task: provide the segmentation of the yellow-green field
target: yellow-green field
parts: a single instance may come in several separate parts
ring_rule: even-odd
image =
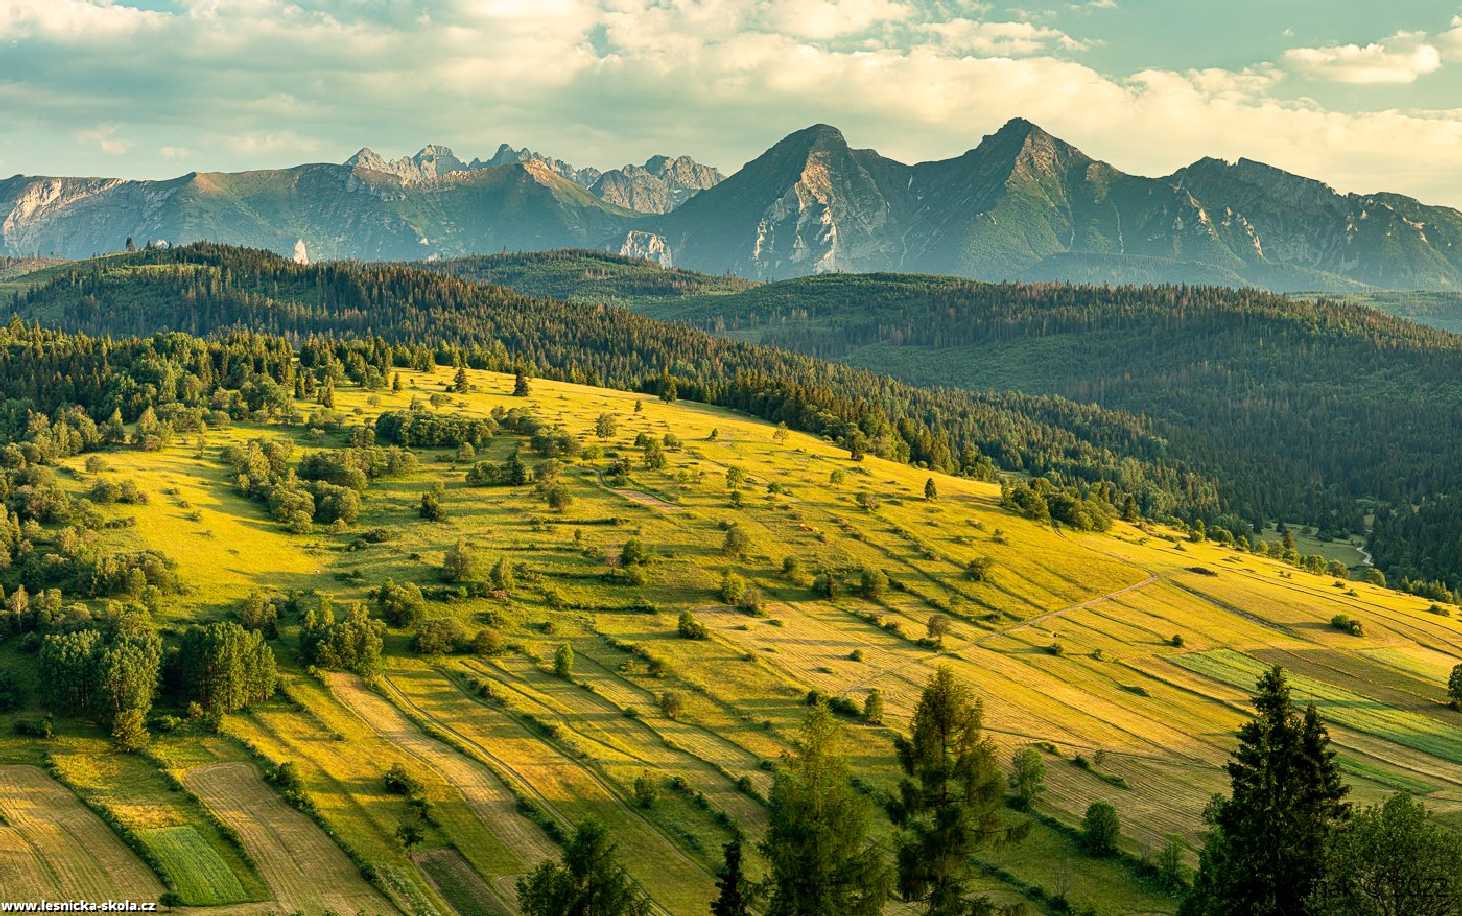
[[[571,505],[554,511],[530,487],[470,487],[453,452],[422,449],[416,475],[371,483],[360,519],[346,531],[292,535],[234,490],[219,451],[254,437],[293,437],[301,449],[345,446],[343,432],[311,437],[299,426],[241,424],[152,453],[109,452],[105,477],[136,480],[150,502],[105,510],[138,522],[105,536],[172,556],[188,592],[165,599],[163,625],[232,616],[250,590],[362,599],[386,577],[438,589],[443,552],[463,538],[486,566],[504,557],[524,570],[509,594],[427,601],[427,617],[458,617],[470,633],[491,622],[510,644],[502,654],[416,657],[407,630],[389,631],[385,669],[373,685],[337,672],[314,676],[294,663],[299,618],[281,620],[282,694],[204,736],[188,724],[140,758],[112,758],[82,726],[67,726],[63,747],[6,736],[0,755],[19,764],[49,754],[69,786],[137,832],[163,861],[207,861],[188,891],[198,901],[319,911],[514,912],[513,881],[558,851],[552,835],[591,815],[609,826],[630,872],[666,914],[706,912],[722,847],[736,828],[755,840],[764,831],[771,765],[789,746],[811,690],[861,702],[876,687],[886,702],[883,725],[847,721],[859,783],[875,794],[898,784],[892,744],[935,666],[948,665],[984,698],[985,724],[1004,758],[1033,743],[1045,748],[1048,789],[1038,813],[1074,826],[1091,801],[1110,800],[1121,814],[1126,852],[1153,853],[1173,834],[1196,848],[1205,802],[1228,786],[1222,769],[1257,673],[1272,663],[1291,669],[1298,699],[1315,702],[1329,725],[1356,799],[1369,801],[1404,787],[1444,814],[1462,812],[1462,715],[1442,707],[1446,674],[1462,654],[1462,619],[1427,612],[1430,602],[1360,583],[1303,573],[1280,562],[1121,523],[1105,534],[1056,531],[1002,510],[997,485],[935,475],[939,499],[923,500],[927,471],[872,458],[857,462],[830,443],[706,406],[539,380],[528,398],[511,396],[512,377],[470,371],[472,390],[433,410],[486,416],[494,407],[526,409],[607,453],[563,465]],[[1176,902],[1120,861],[1086,858],[1066,831],[1038,818],[1025,841],[984,852],[986,889],[999,901],[1023,899],[1042,912],[1051,894],[1110,913],[1171,913]],[[348,424],[444,390],[452,371],[403,373],[400,393],[339,389],[336,405]],[[883,596],[818,598],[782,572],[786,556],[854,583],[864,566],[883,571],[893,583]],[[398,762],[421,782],[434,812],[419,848],[403,850],[394,831],[411,816],[405,797],[388,792],[381,777]],[[262,777],[265,766],[293,762],[316,816],[295,811]],[[654,556],[641,585],[606,578],[628,538],[638,537]],[[722,603],[719,588],[727,569],[741,575],[767,599],[756,616]],[[644,469],[638,434],[679,437],[664,469]],[[421,521],[417,504],[434,481],[445,482],[446,521]],[[502,461],[528,442],[503,431],[476,458]],[[635,463],[629,482],[611,488],[603,474],[615,452]],[[723,554],[725,527],[735,522],[750,536],[743,556]],[[676,617],[688,609],[710,632],[706,640],[681,638]],[[572,678],[553,673],[553,654],[566,643],[575,651]],[[952,622],[940,646],[921,641],[934,614]],[[633,783],[646,777],[658,788],[653,806],[635,804]],[[996,561],[984,582],[963,573],[976,556]],[[601,441],[593,428],[600,413],[616,415],[618,431]],[[1339,612],[1363,623],[1359,638],[1329,626]],[[735,466],[748,478],[735,506],[725,476]],[[148,795],[176,801],[154,817],[136,807]],[[68,478],[80,492],[92,481],[77,457]],[[379,544],[359,540],[374,527],[391,535]],[[220,840],[222,823],[241,839],[238,848]],[[861,491],[877,496],[876,508],[859,507]],[[368,884],[350,857],[370,863]]]

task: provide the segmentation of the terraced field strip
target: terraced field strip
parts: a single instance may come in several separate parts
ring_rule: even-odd
[[[357,868],[313,821],[292,807],[266,785],[254,767],[244,762],[229,762],[196,767],[183,774],[183,783],[236,833],[274,895],[275,902],[282,908],[311,913],[327,912],[371,914],[396,913],[395,908],[363,880]]]
[[[1040,627],[1049,621],[1069,612],[1088,608],[1144,588],[1158,580],[1156,574],[1148,574],[1142,579],[1105,594],[1096,596],[1070,605],[1046,612],[1000,628],[994,633],[979,637],[972,644],[981,645],[999,636],[1008,634],[1018,629],[1029,627]],[[954,652],[962,647],[956,646]]]
[[[1374,698],[1396,708],[1426,713],[1449,725],[1455,730],[1462,731],[1462,712],[1449,709],[1442,702],[1445,696],[1445,681],[1440,678],[1432,682],[1424,681],[1402,670],[1374,660],[1363,654],[1322,647],[1313,648],[1252,650],[1250,654],[1265,664],[1280,664],[1288,669]]]
[[[385,892],[396,906],[409,912],[445,906],[415,863],[410,860],[394,835],[401,822],[414,816],[403,795],[390,792],[383,779],[387,768],[404,757],[368,729],[317,680],[302,677],[287,679],[287,699],[256,706],[247,714],[231,718],[228,729],[270,761],[293,763],[319,819],[328,825],[341,844],[373,865]],[[465,821],[473,829],[482,831],[480,822],[456,796],[438,808],[443,823]]]
[[[672,914],[704,912],[713,894],[711,874],[662,833],[608,783],[585,764],[569,756],[509,714],[471,698],[440,672],[399,668],[383,679],[389,698],[409,714],[430,722],[474,753],[479,753],[523,795],[536,801],[567,826],[593,816],[606,826],[614,837],[629,872],[664,910]]]
[[[379,736],[424,766],[436,772],[448,784],[460,791],[469,806],[486,825],[490,834],[502,847],[498,854],[486,857],[504,865],[498,875],[514,876],[527,873],[543,861],[557,856],[557,846],[538,826],[518,812],[516,798],[495,774],[483,764],[426,734],[394,705],[367,687],[356,675],[332,672],[326,676],[330,689],[343,705],[354,713]]]
[[[820,603],[801,603],[775,609],[782,626],[767,626],[765,621],[753,622],[750,632],[738,629],[742,615],[725,612],[702,616],[727,641],[763,650],[762,659],[798,682],[831,695],[843,693],[857,697],[864,688],[877,687],[883,693],[887,717],[894,722],[910,715],[935,667],[948,664],[984,697],[987,726],[1021,735],[1165,757],[1192,744],[1193,739],[1171,728],[1157,713],[1144,714],[1122,697],[1102,697],[1071,678],[1070,661],[1050,656],[1041,649],[1023,646],[1010,654],[969,647],[962,653],[937,653],[896,639],[876,627],[853,620]],[[862,662],[849,658],[855,648],[862,654]]]
[[[181,899],[198,905],[215,905],[247,901],[248,897],[238,878],[217,853],[192,825],[137,830],[138,837],[157,857]]]
[[[144,755],[118,753],[102,739],[84,739],[48,755],[52,775],[80,797],[90,809],[106,811],[122,831],[128,831],[152,854],[148,860],[185,905],[223,905],[266,900],[269,892],[250,863],[190,794],[178,790],[177,784],[164,773],[156,760]]]
[[[1376,699],[1301,674],[1291,673],[1290,682],[1295,698],[1301,702],[1314,702],[1323,717],[1342,724],[1353,730],[1381,737],[1455,764],[1462,764],[1462,732],[1430,716],[1389,706]],[[1251,688],[1268,667],[1265,663],[1251,656],[1229,649],[1216,649],[1211,651],[1174,656],[1170,660],[1175,664],[1235,687]]]
[[[460,916],[515,916],[522,911],[517,907],[515,879],[510,876],[499,876],[489,885],[456,850],[443,848],[419,853],[414,857],[417,864],[429,878],[436,889],[452,906]]]
[[[662,778],[680,777],[693,789],[702,792],[713,806],[734,818],[749,835],[761,835],[767,824],[765,808],[737,788],[711,765],[685,750],[671,747],[649,724],[640,719],[628,717],[610,701],[562,679],[545,674],[520,657],[508,657],[495,664],[469,663],[475,671],[518,689],[521,695],[565,728],[612,752],[606,766],[625,765],[623,780],[632,781],[637,771],[648,770]],[[614,761],[613,755],[622,755],[622,760]]]
[[[18,901],[71,899],[156,901],[165,890],[158,879],[94,812],[85,807],[74,794],[37,767],[28,765],[0,765],[0,884],[0,899]]]
[[[805,715],[805,689],[729,642],[714,639],[684,640],[670,635],[662,625],[638,616],[604,617],[596,621],[593,640],[579,640],[575,648],[604,668],[612,670],[656,703],[667,692],[683,698],[686,716],[681,717],[722,740],[738,746],[758,760],[778,760],[790,747],[785,733],[799,726]],[[647,671],[641,661],[624,647],[630,644],[642,646],[666,662],[670,670],[657,676]]]
[[[1357,596],[1352,596],[1297,573],[1293,579],[1278,580],[1241,568],[1237,573],[1256,586],[1266,586],[1271,590],[1278,590],[1299,607],[1311,609],[1321,605],[1326,607],[1325,614],[1333,614],[1336,606],[1352,608],[1383,625],[1397,637],[1424,647],[1453,656],[1462,656],[1462,620],[1427,613],[1421,607],[1411,611],[1393,606],[1398,602],[1421,602],[1417,599],[1384,592],[1374,592],[1371,587],[1348,583],[1352,588],[1365,589]]]
[[[747,778],[764,798],[771,786],[771,776],[762,766],[762,758],[717,731],[693,723],[670,718],[662,714],[654,694],[614,673],[586,651],[577,651],[579,662],[575,677],[592,686],[596,693],[621,710],[633,710],[640,720],[669,743],[730,774],[733,779]],[[754,831],[743,825],[749,833]]]
[[[884,692],[886,720],[895,727],[910,715],[936,664],[948,664],[985,699],[985,728],[1003,744],[1007,758],[1019,745],[1046,739],[1089,757],[1104,749],[1112,772],[1127,778],[1132,790],[1119,789],[1066,762],[1047,767],[1052,797],[1062,799],[1062,814],[1077,820],[1092,800],[1111,800],[1133,815],[1129,833],[1148,845],[1158,845],[1167,833],[1195,834],[1208,795],[1222,787],[1221,753],[1214,741],[1186,734],[1169,721],[1161,705],[1118,689],[1107,674],[1099,681],[1080,669],[1075,659],[1054,657],[1036,649],[1010,654],[979,649],[958,658],[904,647],[875,627],[822,619],[822,615],[835,613],[818,604],[775,610],[784,626],[776,627],[755,620],[750,631],[740,630],[742,614],[702,612],[702,619],[723,639],[763,650],[762,659],[803,684],[832,694],[858,680],[856,673],[864,664],[874,666],[877,674],[864,682]],[[862,647],[863,664],[847,659],[852,647]]]

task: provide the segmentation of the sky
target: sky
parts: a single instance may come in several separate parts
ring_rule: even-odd
[[[730,173],[792,130],[817,122],[839,126],[851,144],[910,162],[958,155],[1018,115],[1127,172],[1161,176],[1204,156],[1255,158],[1354,192],[1392,191],[1462,208],[1462,5],[1436,0],[1029,0],[1014,4],[973,0],[37,0],[0,0],[0,173],[164,178],[192,171],[240,170],[344,159],[363,145],[394,157],[440,142],[465,159],[490,156],[503,142],[604,169],[655,154],[687,154]]]

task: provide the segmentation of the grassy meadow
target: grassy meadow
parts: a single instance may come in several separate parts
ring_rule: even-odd
[[[385,579],[421,585],[427,614],[502,633],[503,652],[421,656],[409,630],[389,629],[379,678],[306,671],[295,658],[300,616],[280,619],[281,692],[271,701],[225,719],[217,735],[185,721],[137,757],[117,754],[90,725],[60,721],[55,739],[0,737],[0,843],[63,890],[140,894],[167,886],[182,904],[308,912],[514,913],[514,880],[558,852],[558,840],[586,816],[606,823],[630,872],[665,914],[705,913],[722,847],[737,832],[760,839],[773,765],[791,745],[811,691],[861,704],[875,688],[885,701],[882,724],[845,721],[857,783],[873,800],[896,790],[899,774],[892,745],[935,667],[947,664],[983,697],[985,726],[1003,760],[1033,744],[1045,755],[1047,791],[1033,813],[1025,839],[982,852],[983,883],[993,899],[1054,913],[1068,901],[1107,914],[1172,913],[1177,903],[1133,864],[1174,837],[1195,851],[1207,798],[1227,788],[1223,767],[1258,673],[1274,663],[1290,669],[1298,700],[1315,702],[1329,726],[1356,801],[1372,801],[1403,787],[1449,818],[1462,815],[1462,715],[1442,706],[1446,674],[1462,655],[1462,618],[1431,613],[1428,601],[1354,581],[1308,574],[1274,560],[1123,523],[1100,535],[1037,525],[1001,508],[999,485],[933,474],[938,499],[923,498],[930,472],[870,457],[857,463],[833,443],[697,404],[537,379],[527,397],[512,396],[513,377],[469,370],[470,392],[446,392],[453,371],[401,372],[401,392],[338,389],[336,408],[350,425],[417,401],[438,412],[486,416],[495,408],[528,410],[602,452],[562,464],[569,504],[552,510],[531,486],[472,486],[463,478],[471,462],[446,449],[419,449],[416,474],[371,482],[354,525],[293,535],[234,489],[221,449],[257,437],[292,437],[299,451],[346,446],[346,434],[240,423],[151,452],[108,452],[97,475],[67,458],[65,480],[80,493],[98,476],[136,482],[149,501],[104,510],[136,521],[105,533],[122,547],[155,549],[174,559],[186,592],[166,597],[158,621],[166,628],[234,616],[250,591],[364,601]],[[78,813],[78,839],[126,866],[73,877],[63,849],[21,810],[36,782]],[[485,568],[503,559],[517,571],[513,588],[467,598],[442,584],[443,554],[461,539]],[[1124,858],[1094,859],[1079,851],[1073,828],[1097,799],[1121,812]],[[419,781],[433,811],[420,842],[408,851],[395,836],[412,804],[382,780],[396,763]],[[882,593],[814,597],[808,582],[820,570],[851,586],[869,568],[888,577]],[[731,571],[763,595],[762,610],[751,614],[721,600],[722,576]],[[651,553],[641,583],[609,574],[632,537]],[[305,811],[262,776],[283,761],[295,765]],[[502,462],[529,442],[504,430],[474,458]],[[639,435],[675,438],[662,469],[645,468]],[[445,520],[419,518],[422,493],[444,483]],[[707,638],[684,638],[677,621],[688,610]],[[1337,613],[1361,622],[1359,637],[1330,626]],[[633,462],[627,480],[604,473],[617,456]],[[994,560],[982,581],[965,574],[971,559]],[[747,535],[743,550],[722,549],[732,525]],[[554,672],[561,646],[572,647],[572,672]],[[0,646],[0,663],[22,668],[14,646]],[[601,414],[618,420],[611,436],[595,434]],[[941,639],[927,638],[934,616],[948,622]],[[746,480],[734,493],[726,484],[732,468]],[[0,898],[24,896],[0,877]]]

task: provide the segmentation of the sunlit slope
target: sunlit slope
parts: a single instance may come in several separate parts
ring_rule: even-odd
[[[337,602],[367,598],[384,579],[418,582],[428,594],[426,615],[497,627],[511,647],[498,655],[416,656],[408,630],[389,631],[385,670],[374,692],[352,676],[287,673],[284,698],[225,721],[227,755],[172,762],[184,777],[213,762],[297,762],[321,816],[345,845],[384,870],[399,908],[484,894],[509,908],[513,880],[553,851],[550,835],[590,815],[610,824],[630,871],[667,913],[698,912],[713,895],[713,870],[733,828],[760,837],[772,762],[788,747],[810,690],[859,703],[876,687],[886,701],[884,726],[849,721],[859,775],[873,795],[896,786],[892,743],[934,667],[947,663],[984,698],[985,724],[1004,756],[1035,742],[1046,748],[1048,793],[1040,810],[1073,825],[1094,799],[1118,806],[1129,852],[1143,853],[1174,833],[1194,843],[1208,796],[1227,787],[1222,768],[1258,672],[1271,663],[1290,668],[1298,697],[1318,703],[1359,800],[1406,788],[1441,812],[1462,812],[1462,715],[1441,706],[1446,674],[1462,655],[1462,620],[1428,612],[1428,602],[1352,581],[1310,575],[1275,561],[1120,523],[1104,534],[1052,530],[1001,509],[999,487],[871,458],[856,463],[831,443],[705,406],[537,379],[529,397],[512,397],[512,377],[469,370],[473,390],[428,408],[453,373],[431,374],[402,372],[402,392],[337,390],[337,409],[347,425],[418,400],[423,410],[484,416],[496,408],[526,410],[605,452],[595,459],[561,460],[570,506],[553,511],[531,487],[471,487],[452,449],[420,449],[417,474],[370,484],[360,520],[343,532],[286,533],[260,505],[237,497],[218,455],[223,445],[257,436],[293,436],[301,449],[345,446],[345,434],[243,423],[155,453],[110,453],[105,477],[136,479],[150,502],[107,510],[138,521],[106,536],[169,553],[191,590],[163,609],[167,623],[231,615],[248,591],[329,593]],[[1030,885],[1070,883],[1072,900],[1102,902],[1116,912],[1159,912],[1173,905],[1115,863],[1083,859],[1065,835],[1040,826],[1026,843],[989,853],[989,862]],[[392,839],[407,805],[381,788],[380,775],[395,761],[417,774],[443,812],[420,851],[406,855]],[[461,538],[488,567],[501,558],[523,566],[508,593],[453,599],[439,575],[443,553]],[[726,571],[741,575],[767,598],[761,616],[724,604],[719,591]],[[631,536],[654,556],[638,586],[607,576]],[[537,459],[528,440],[503,430],[474,460]],[[829,571],[845,586],[830,600],[782,572],[790,555],[808,575]],[[646,469],[637,436],[678,437],[663,469]],[[420,496],[438,481],[445,484],[446,521],[420,520]],[[857,594],[863,568],[884,572],[892,585],[875,598]],[[688,609],[710,632],[704,641],[681,637],[676,617]],[[633,783],[646,774],[660,788],[654,806],[636,804]],[[567,643],[576,653],[572,679],[552,673],[554,654]],[[632,461],[630,479],[612,487],[604,472],[617,456]],[[282,620],[281,658],[292,658],[299,619]],[[727,526],[748,533],[744,555],[723,553]],[[941,646],[923,639],[934,614],[951,620]],[[732,467],[747,476],[737,507],[725,482]],[[964,572],[977,556],[996,561],[984,582]],[[1337,613],[1361,621],[1363,637],[1330,627]],[[612,437],[595,436],[595,419],[608,412],[619,421]],[[1053,856],[1077,862],[1075,874],[1056,875]],[[387,532],[380,544],[360,536],[373,528]],[[70,460],[79,487],[92,477]],[[939,498],[922,497],[932,475]]]

